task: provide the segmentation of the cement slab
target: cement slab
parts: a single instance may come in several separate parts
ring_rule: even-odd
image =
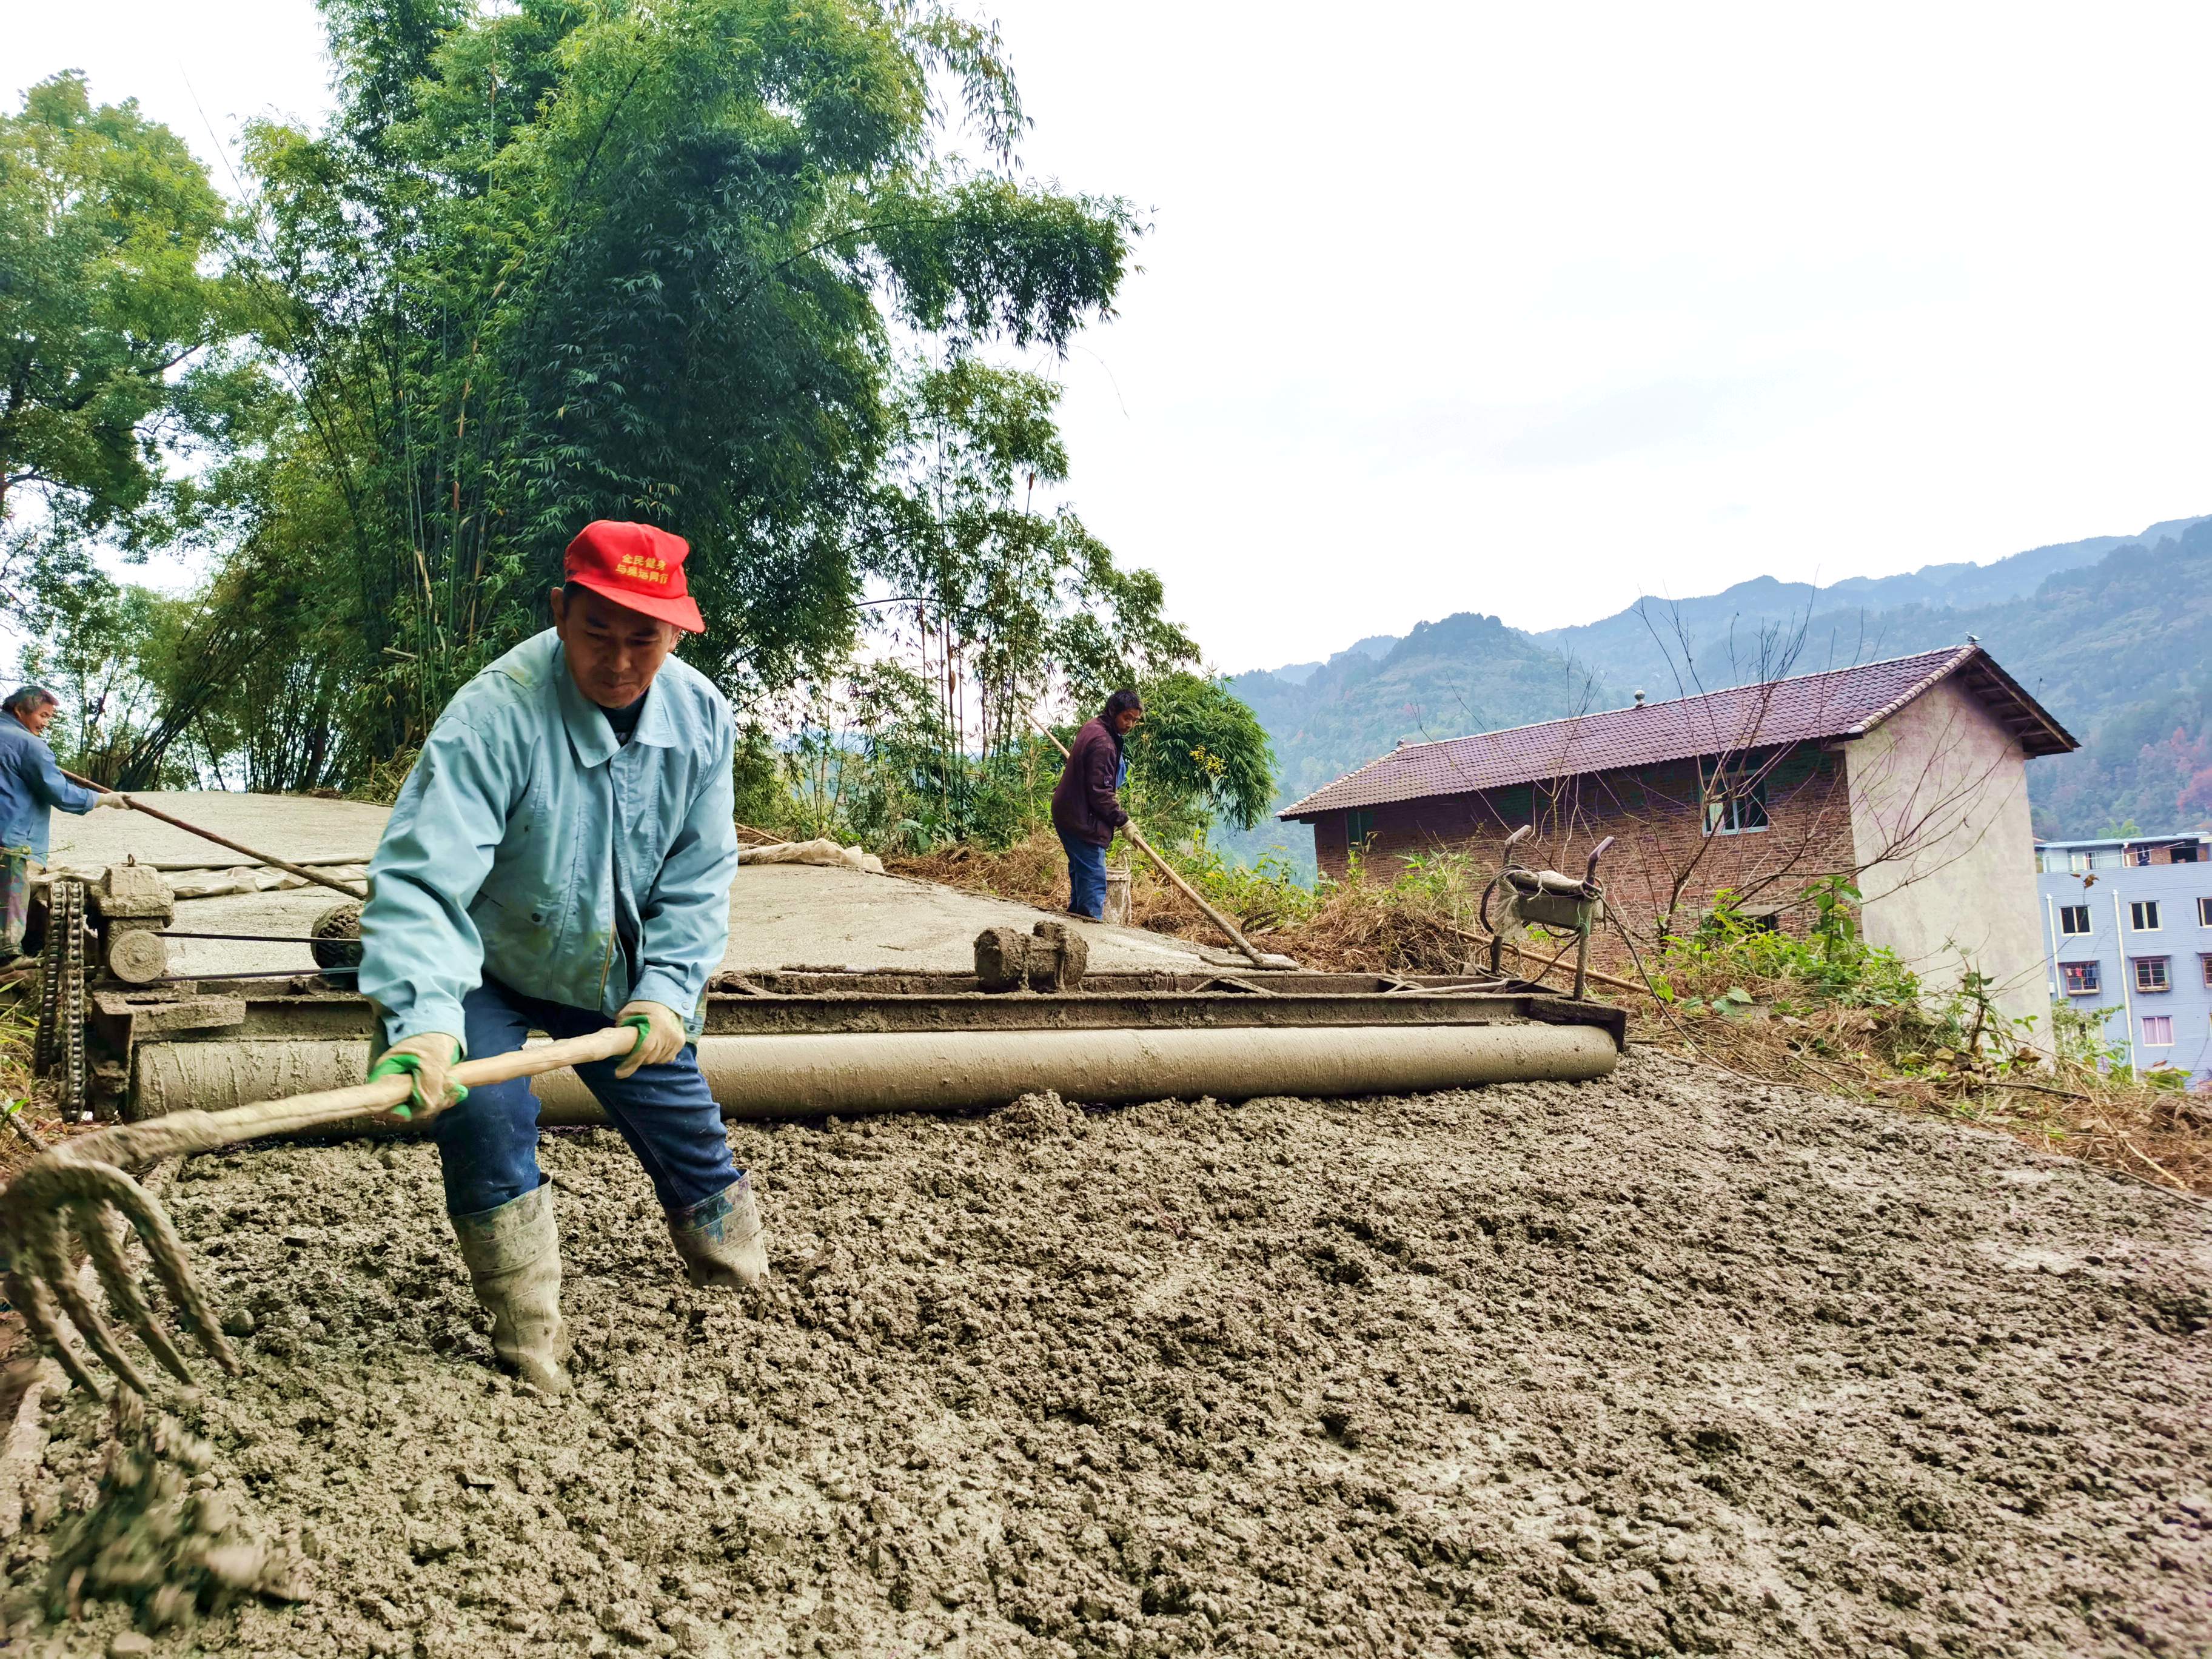
[[[964,972],[973,967],[972,940],[985,927],[1010,926],[1026,931],[1054,913],[902,877],[869,875],[844,867],[778,864],[742,867],[732,890],[731,939],[722,970],[750,974],[788,968]],[[356,802],[214,792],[147,793],[149,803],[287,860],[368,856],[381,833],[387,810]],[[133,855],[141,862],[237,862],[217,848],[139,813],[102,811],[81,818],[56,815],[53,866],[91,872]],[[306,936],[314,919],[341,898],[319,886],[180,901],[173,931]],[[1191,971],[1247,965],[1241,956],[1143,930],[1071,921],[1089,943],[1092,969],[1102,971]],[[307,945],[178,939],[172,945],[172,972],[189,975],[311,969]]]
[[[136,795],[177,818],[204,826],[234,841],[292,861],[341,857],[368,859],[380,837],[389,809],[354,801],[217,791],[136,792]],[[219,867],[247,861],[234,853],[137,811],[100,810],[82,816],[53,814],[50,863],[57,867],[99,869],[134,854],[140,862],[203,864]]]

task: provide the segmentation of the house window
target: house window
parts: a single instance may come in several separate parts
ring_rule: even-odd
[[[2148,1015],[2142,1018],[2143,1042],[2148,1047],[2171,1047],[2173,1042],[2172,1017],[2168,1015]]]
[[[2064,991],[2069,996],[2097,994],[2101,989],[2100,964],[2094,961],[2063,962],[2060,964]]]
[[[2124,856],[2124,861],[2136,866],[2148,866],[2152,861],[2152,849],[2147,847],[2128,849]]]
[[[2194,864],[2200,861],[2200,845],[2196,843],[2186,843],[2175,846],[2170,849],[2170,862],[2173,864]]]
[[[2146,957],[2134,959],[2135,986],[2136,990],[2142,992],[2165,992],[2172,989],[2168,969],[2169,958],[2163,957]]]
[[[2212,927],[2212,897],[2200,896],[2197,901],[2197,909],[2199,927]]]
[[[2200,955],[2200,960],[2203,981],[2207,988],[2212,988],[2212,954]]]
[[[1765,778],[1716,780],[1706,800],[1706,830],[1708,834],[1731,835],[1763,831],[1769,828]]]
[[[2064,935],[2086,935],[2092,932],[2089,908],[2087,904],[2058,907],[2060,932]]]
[[[1375,834],[1375,815],[1371,810],[1353,810],[1346,812],[1346,825],[1348,849],[1353,852],[1364,851]]]
[[[2130,904],[2130,925],[2135,931],[2157,931],[2160,930],[2160,905],[2159,901],[2134,901]]]

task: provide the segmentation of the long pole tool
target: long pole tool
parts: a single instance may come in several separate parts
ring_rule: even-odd
[[[129,807],[187,833],[241,854],[261,864],[281,870],[362,902],[368,896],[364,889],[251,848],[155,808],[135,795],[123,794]],[[63,769],[62,775],[72,781],[103,793],[121,793],[95,781]]]

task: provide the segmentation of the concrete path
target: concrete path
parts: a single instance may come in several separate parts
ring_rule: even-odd
[[[724,971],[763,972],[784,968],[966,971],[973,966],[973,937],[988,926],[1028,927],[1051,913],[912,879],[806,865],[763,865],[742,868],[732,890],[732,936]],[[161,809],[287,860],[368,859],[381,833],[387,809],[349,801],[211,792],[148,793]],[[232,865],[242,860],[142,814],[104,811],[84,817],[55,815],[52,866],[91,872],[134,854],[140,862]],[[180,902],[175,931],[305,936],[316,916],[342,899],[325,889],[310,887]],[[1082,922],[1094,969],[1191,971],[1247,965],[1239,955],[1137,929]],[[180,975],[309,969],[313,962],[304,945],[179,940],[172,948],[173,969]]]

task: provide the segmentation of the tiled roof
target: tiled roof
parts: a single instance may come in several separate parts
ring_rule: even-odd
[[[2033,756],[2069,751],[2077,743],[1975,643],[1906,657],[1443,741],[1405,744],[1279,812],[1284,819],[1304,819],[1328,811],[1482,790],[1786,744],[1859,736],[1940,681],[1958,674]]]

